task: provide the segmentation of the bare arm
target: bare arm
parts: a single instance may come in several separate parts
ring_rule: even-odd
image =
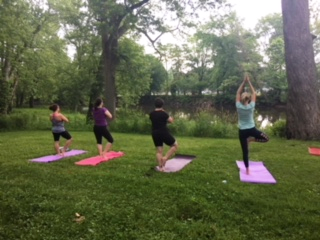
[[[252,102],[256,102],[256,93],[254,88],[253,85],[252,85],[250,80],[248,76],[248,80],[247,80],[251,90],[252,93],[251,96],[252,94],[251,99]]]
[[[169,117],[167,121],[169,123],[173,123],[174,121],[173,117],[169,116]]]
[[[64,114],[59,114],[59,118],[60,117],[62,121],[67,122],[69,122],[68,118],[63,115]]]
[[[109,119],[112,119],[112,114],[107,110],[106,109],[105,114]]]
[[[245,77],[245,78],[241,84],[240,85],[237,91],[236,96],[236,102],[240,102],[241,96],[241,94],[243,90],[246,80],[247,82],[247,77]]]

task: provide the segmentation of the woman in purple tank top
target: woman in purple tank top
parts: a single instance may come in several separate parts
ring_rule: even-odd
[[[94,126],[93,130],[96,138],[97,146],[99,153],[100,157],[105,157],[106,154],[111,148],[114,140],[107,127],[108,125],[107,121],[107,117],[111,119],[112,118],[112,114],[104,107],[103,106],[103,102],[101,98],[98,98],[95,102],[94,106],[93,115],[94,122]],[[102,141],[102,137],[103,137],[108,141],[106,145],[104,150],[103,151]]]

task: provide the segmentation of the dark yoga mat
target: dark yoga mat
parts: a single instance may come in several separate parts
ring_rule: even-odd
[[[164,170],[164,172],[168,172],[167,173],[180,171],[182,169],[197,157],[192,155],[188,155],[176,154],[175,157],[167,161]],[[157,170],[159,169],[157,168],[156,168]]]

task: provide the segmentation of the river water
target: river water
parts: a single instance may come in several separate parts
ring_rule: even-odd
[[[237,122],[237,114],[235,106],[226,108],[215,108],[197,109],[190,107],[179,108],[175,108],[171,106],[172,107],[165,107],[165,110],[171,115],[180,118],[188,119],[192,119],[197,118],[199,112],[204,111],[216,116],[222,117],[224,120],[235,123]],[[264,128],[268,126],[272,126],[272,124],[279,120],[282,120],[286,118],[286,110],[284,106],[278,107],[269,108],[263,107],[259,107],[259,106],[255,108],[255,116],[256,122],[260,124],[259,128]],[[155,108],[150,104],[139,107],[146,113],[150,112]]]

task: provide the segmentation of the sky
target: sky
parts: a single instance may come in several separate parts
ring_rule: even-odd
[[[254,28],[260,18],[269,14],[274,13],[281,13],[281,0],[228,0],[228,2],[232,4],[239,17],[244,20],[244,27],[248,29],[249,27],[250,29]]]
[[[258,22],[260,18],[261,18],[269,14],[276,13],[281,13],[281,0],[227,0],[232,5],[238,16],[243,22],[243,27],[249,30],[254,28]],[[150,46],[149,42],[146,38],[142,37],[142,39],[138,42],[145,47],[146,53],[150,54],[154,54],[154,49]],[[173,38],[168,34],[166,34],[161,37],[161,41],[163,44],[172,43],[179,41],[179,40]]]

